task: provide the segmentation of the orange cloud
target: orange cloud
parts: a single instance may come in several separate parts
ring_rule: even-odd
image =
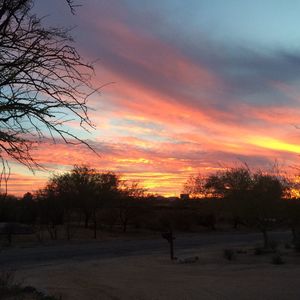
[[[295,130],[290,124],[296,124],[300,118],[300,111],[283,105],[266,106],[245,102],[236,95],[230,95],[231,87],[224,77],[206,64],[194,61],[180,50],[154,35],[148,34],[123,22],[104,16],[98,19],[90,18],[85,20],[88,24],[92,23],[94,29],[99,35],[99,39],[95,39],[91,42],[101,58],[98,75],[94,80],[97,87],[100,82],[116,82],[103,89],[101,97],[94,94],[90,101],[92,121],[97,125],[97,130],[89,135],[78,131],[78,124],[70,122],[70,127],[81,136],[90,140],[91,145],[100,153],[100,157],[83,146],[73,146],[60,143],[52,145],[48,141],[44,143],[33,153],[38,162],[46,166],[52,171],[68,170],[75,164],[87,163],[100,170],[110,170],[118,172],[128,179],[139,179],[150,191],[170,195],[178,194],[188,176],[199,171],[206,174],[219,169],[221,163],[227,164],[236,161],[250,162],[254,165],[266,165],[275,158],[282,159],[288,165],[296,162],[300,147]],[[9,188],[11,192],[20,193],[40,187],[45,181],[45,177],[28,175],[21,172],[13,175]],[[280,82],[270,82],[271,86],[295,102],[299,101],[298,92],[288,85]]]
[[[8,182],[7,183],[7,190],[9,194],[13,194],[18,196],[22,196],[23,195],[27,192],[33,192],[40,188],[42,188],[45,184],[48,178],[31,175],[19,173],[12,173],[9,178]],[[4,184],[2,184],[2,192],[6,189]]]

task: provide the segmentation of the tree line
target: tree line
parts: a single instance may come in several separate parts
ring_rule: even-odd
[[[294,242],[299,241],[300,209],[300,201],[293,193],[298,188],[295,182],[282,175],[280,171],[275,167],[270,172],[259,170],[255,171],[251,171],[247,165],[234,168],[230,168],[211,174],[205,178],[199,174],[195,176],[191,176],[185,185],[185,191],[191,193],[195,198],[200,197],[209,197],[215,199],[220,199],[223,204],[223,212],[226,211],[232,221],[233,228],[237,229],[240,226],[242,226],[257,230],[262,233],[265,247],[270,247],[270,241],[268,233],[271,229],[285,228],[290,228]]]
[[[112,228],[117,220],[122,226],[122,230],[126,233],[128,223],[138,212],[141,206],[144,193],[144,189],[139,186],[137,182],[129,183],[121,179],[117,174],[110,172],[99,172],[92,168],[85,166],[75,166],[71,171],[60,175],[53,176],[48,182],[45,187],[33,194],[27,193],[19,201],[16,197],[10,196],[2,195],[0,203],[0,222],[17,222],[34,225],[37,232],[42,231],[38,229],[46,228],[52,239],[57,239],[58,229],[62,224],[65,228],[66,238],[71,239],[75,227],[93,228],[94,238],[97,238],[97,230],[100,226],[99,221]],[[105,216],[102,215],[105,210]]]
[[[184,187],[184,192],[189,194],[191,198],[176,199],[172,201],[162,197],[146,194],[145,189],[137,182],[127,182],[114,172],[100,172],[93,168],[84,166],[75,166],[71,171],[51,177],[45,186],[33,194],[27,193],[20,199],[2,194],[0,198],[0,223],[10,224],[6,230],[11,240],[11,235],[19,230],[13,224],[28,224],[40,242],[47,237],[54,240],[60,238],[71,239],[76,237],[78,230],[87,230],[96,240],[98,231],[125,233],[129,230],[140,230],[152,232],[175,231],[182,231],[197,232],[205,230],[212,231],[219,229],[242,230],[255,230],[261,232],[265,247],[270,247],[269,231],[275,229],[290,229],[294,243],[299,242],[300,222],[300,200],[292,196],[291,191],[296,188],[293,183],[277,173],[258,171],[253,172],[246,166],[226,169],[203,177],[199,174],[188,179]]]

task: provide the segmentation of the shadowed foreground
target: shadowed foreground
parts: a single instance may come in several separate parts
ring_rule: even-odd
[[[64,300],[91,300],[120,299],[124,300],[179,299],[238,299],[245,300],[262,299],[299,300],[300,288],[298,283],[300,274],[300,255],[292,250],[287,250],[280,246],[286,264],[280,265],[271,264],[272,254],[262,255],[254,255],[253,247],[259,239],[258,234],[217,234],[215,235],[192,236],[177,239],[175,253],[179,259],[198,256],[199,260],[193,263],[186,264],[169,260],[167,244],[164,240],[152,240],[114,241],[75,245],[64,245],[5,250],[0,255],[4,267],[17,269],[16,277],[26,285],[33,286],[45,294],[60,297]],[[237,259],[233,261],[224,260],[223,253],[224,248],[238,249],[242,248],[247,250],[247,254],[238,254]],[[287,233],[272,233],[279,240],[286,240]]]
[[[18,269],[29,266],[60,263],[70,261],[86,261],[94,259],[98,259],[113,258],[123,256],[133,256],[156,253],[168,256],[168,245],[159,235],[159,238],[151,239],[141,239],[125,240],[119,239],[108,241],[87,241],[57,242],[50,245],[28,246],[25,248],[21,247],[3,248],[0,252],[0,263],[3,268],[9,268]],[[233,245],[242,243],[249,244],[261,242],[263,236],[259,233],[209,233],[203,234],[191,234],[177,235],[175,242],[175,250],[181,250],[197,248],[202,248],[211,245],[218,245],[231,244]],[[270,237],[275,240],[282,242],[288,241],[291,237],[289,232],[271,232]]]
[[[300,273],[300,265],[294,264],[289,264],[278,266],[270,264],[269,257],[253,257],[231,262],[225,261],[222,256],[222,249],[218,246],[212,246],[197,251],[181,252],[181,255],[199,255],[199,262],[192,264],[181,264],[169,261],[164,255],[144,255],[71,263],[71,262],[54,265],[36,267],[24,269],[18,273],[19,278],[25,278],[25,283],[35,286],[52,295],[61,296],[64,300],[129,299],[233,299],[267,299],[294,300],[299,299],[300,289],[298,284]]]

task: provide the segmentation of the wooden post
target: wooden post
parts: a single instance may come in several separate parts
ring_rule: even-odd
[[[162,237],[168,241],[170,248],[170,256],[171,260],[174,260],[175,259],[174,254],[174,243],[175,237],[173,236],[173,232],[170,228],[169,232],[162,233]]]

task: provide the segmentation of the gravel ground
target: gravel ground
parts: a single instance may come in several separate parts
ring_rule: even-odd
[[[231,262],[224,259],[221,251],[226,248],[226,244],[185,250],[181,250],[177,252],[179,258],[198,256],[199,260],[195,263],[185,264],[170,261],[164,253],[159,253],[143,255],[135,255],[79,261],[75,260],[56,263],[52,261],[48,264],[27,266],[18,271],[17,276],[26,284],[31,285],[49,294],[61,296],[63,300],[104,300],[109,299],[140,300],[165,299],[180,300],[187,299],[208,300],[212,299],[265,300],[300,300],[300,258],[290,250],[283,255],[287,264],[279,265],[271,264],[272,255],[255,256],[249,249],[247,254],[239,254],[236,260]]]

